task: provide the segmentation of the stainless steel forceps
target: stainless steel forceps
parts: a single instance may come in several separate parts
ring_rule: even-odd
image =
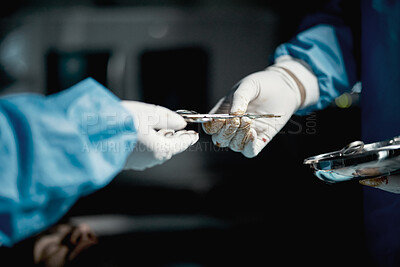
[[[185,119],[185,121],[193,123],[203,123],[208,122],[214,119],[230,119],[238,117],[239,118],[243,117],[247,117],[251,119],[266,118],[278,118],[282,116],[283,115],[277,114],[244,114],[240,115],[224,114],[201,114],[194,111],[186,110],[177,110],[176,112],[180,115]]]

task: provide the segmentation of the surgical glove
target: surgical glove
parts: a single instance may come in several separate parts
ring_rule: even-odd
[[[164,107],[133,101],[122,101],[123,106],[132,113],[137,131],[137,141],[136,146],[126,161],[124,169],[143,170],[165,162],[174,155],[182,152],[195,143],[196,143],[199,137],[197,132],[192,131],[180,130],[186,127],[186,122],[180,115]]]
[[[361,180],[358,182],[363,185],[381,189],[381,190],[393,193],[400,194],[400,175],[389,175],[391,176],[386,176],[377,178]]]
[[[232,151],[240,152],[245,156],[249,158],[256,156],[280,130],[287,122],[295,111],[301,107],[305,107],[314,103],[319,99],[319,92],[317,80],[314,74],[303,63],[288,56],[284,56],[277,60],[275,64],[263,71],[257,72],[246,77],[233,88],[228,95],[222,98],[209,113],[227,113],[240,115],[245,113],[258,114],[280,114],[281,118],[261,118],[252,120],[246,117],[223,120],[215,120],[203,124],[203,130],[212,136],[212,140],[215,145],[221,147],[229,147]]]

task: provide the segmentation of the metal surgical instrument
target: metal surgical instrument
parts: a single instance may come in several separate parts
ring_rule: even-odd
[[[227,114],[201,114],[194,111],[186,110],[177,110],[176,112],[184,118],[187,122],[196,123],[203,123],[208,122],[214,119],[227,119],[238,118],[247,117],[251,119],[266,118],[278,118],[282,116],[283,115],[277,114],[243,114],[239,115]]]

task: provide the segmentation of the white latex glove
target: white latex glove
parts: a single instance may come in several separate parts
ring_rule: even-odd
[[[361,180],[358,182],[363,185],[381,189],[381,190],[393,193],[400,194],[400,175],[389,175],[391,176],[386,176],[377,178]]]
[[[174,155],[182,152],[195,143],[196,143],[199,137],[195,131],[180,130],[186,127],[186,122],[180,115],[166,108],[160,106],[133,101],[122,101],[123,106],[132,113],[137,131],[137,143],[133,151],[126,161],[124,169],[143,170],[163,163]]]
[[[251,120],[245,117],[226,120],[215,120],[203,124],[203,130],[212,136],[212,140],[214,144],[220,147],[228,147],[234,151],[240,152],[248,158],[255,157],[281,129],[299,107],[303,107],[315,103],[319,97],[319,92],[317,80],[314,74],[300,62],[287,56],[284,56],[276,61],[277,63],[263,71],[257,72],[246,77],[223,98],[215,106],[209,113],[219,113],[242,114],[246,113],[257,114],[263,114],[270,113],[283,115],[279,118],[263,118]]]

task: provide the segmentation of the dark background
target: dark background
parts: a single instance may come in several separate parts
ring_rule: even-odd
[[[170,186],[153,180],[146,182],[126,182],[141,173],[124,172],[117,176],[110,185],[90,195],[80,199],[63,220],[83,215],[116,214],[128,215],[138,219],[153,218],[150,224],[161,216],[170,216],[177,219],[206,217],[216,219],[218,223],[203,222],[199,219],[197,226],[183,227],[168,224],[145,231],[134,228],[125,233],[102,237],[98,247],[89,251],[77,261],[86,264],[104,264],[110,266],[247,266],[304,264],[308,266],[352,266],[357,265],[372,266],[365,244],[362,214],[362,197],[361,186],[357,183],[348,183],[329,185],[319,180],[312,174],[312,170],[302,164],[304,158],[314,155],[340,149],[345,145],[360,138],[360,107],[356,103],[349,108],[341,109],[333,105],[326,109],[303,117],[294,116],[285,127],[259,156],[253,159],[248,159],[237,153],[222,149],[210,149],[211,140],[198,126],[188,126],[200,132],[200,151],[189,151],[184,153],[201,153],[203,159],[201,167],[219,178],[205,189],[197,190],[175,184]],[[140,67],[137,73],[141,94],[141,100],[166,106],[172,109],[185,108],[206,112],[215,103],[210,103],[207,88],[211,79],[212,57],[206,47],[193,45],[192,47],[175,47],[144,50],[137,58]],[[1,10],[1,36],[6,36],[16,24],[8,22],[17,14],[29,15],[32,10],[45,10],[53,8],[88,7],[103,9],[118,7],[170,7],[186,10],[205,8],[211,9],[252,8],[273,12],[277,16],[275,45],[288,40],[295,32],[302,17],[321,8],[328,1],[248,1],[155,1],[102,0],[94,1],[26,1],[18,0],[7,3]],[[96,50],[78,51],[63,51],[53,47],[42,54],[46,69],[44,93],[49,94],[65,89],[88,75],[93,77],[107,86],[107,78],[104,69],[109,59],[108,51]],[[66,63],[71,58],[76,59],[80,64],[77,72],[65,73]],[[5,87],[18,80],[3,71],[1,85]],[[244,77],[233,77],[237,81]],[[165,174],[173,177],[175,173]],[[236,57],[247,57],[243,54]],[[193,174],[187,173],[188,178]]]

